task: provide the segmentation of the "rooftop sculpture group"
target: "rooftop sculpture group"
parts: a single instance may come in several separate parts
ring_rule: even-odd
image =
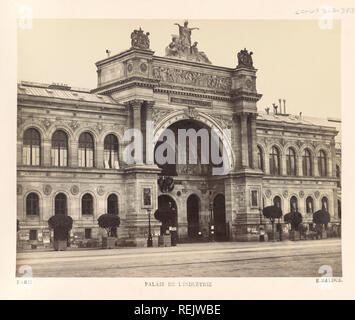
[[[192,30],[199,30],[199,28],[188,28],[188,21],[185,21],[183,26],[177,23],[175,23],[179,28],[179,36],[175,35],[172,35],[172,41],[166,48],[166,56],[173,57],[210,64],[212,63],[210,61],[204,52],[198,50],[197,46],[198,42],[191,43],[191,34]]]

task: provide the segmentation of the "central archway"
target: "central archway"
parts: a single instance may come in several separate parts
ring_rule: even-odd
[[[160,139],[155,143],[154,156],[155,163],[162,169],[161,176],[168,176],[190,175],[198,176],[209,176],[213,174],[223,174],[227,172],[230,167],[229,159],[226,155],[226,149],[220,138],[213,133],[210,128],[203,123],[194,119],[179,120],[173,123],[161,133]],[[218,168],[218,172],[213,170]],[[225,168],[226,172],[222,169]]]
[[[153,139],[154,146],[156,146],[161,135],[163,134],[164,130],[169,128],[178,122],[182,123],[186,121],[197,124],[201,128],[205,128],[209,130],[209,131],[213,129],[221,143],[222,151],[226,158],[226,160],[230,169],[234,168],[235,157],[231,142],[231,135],[230,128],[222,125],[213,117],[197,110],[193,108],[193,115],[189,114],[189,110],[185,109],[186,110],[180,110],[173,112],[169,112],[167,115],[160,118],[158,120],[155,124],[154,130]]]
[[[200,200],[198,196],[194,194],[193,194],[188,197],[187,202],[187,214],[188,234],[188,238],[193,239],[197,239],[199,235],[199,218],[200,204]]]

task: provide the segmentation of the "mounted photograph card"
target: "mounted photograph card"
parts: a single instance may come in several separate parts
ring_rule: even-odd
[[[27,297],[47,285],[51,299],[59,286],[48,286],[48,278],[55,279],[70,299],[78,292],[67,289],[82,281],[83,296],[92,298],[99,293],[106,297],[123,299],[136,295],[144,299],[181,299],[192,296],[199,299],[263,297],[257,289],[268,297],[322,297],[320,289],[327,286],[331,296],[352,284],[347,244],[344,217],[350,210],[344,206],[344,184],[349,175],[343,171],[343,125],[342,112],[347,111],[343,97],[344,85],[353,83],[342,78],[344,61],[341,55],[354,51],[344,49],[344,30],[349,30],[340,13],[328,24],[320,18],[321,13],[308,13],[309,4],[290,3],[291,11],[279,11],[282,6],[260,8],[247,11],[233,3],[223,9],[240,16],[225,19],[212,15],[195,17],[185,8],[177,8],[176,17],[141,15],[136,19],[118,17],[129,5],[111,4],[110,19],[88,16],[73,2],[79,17],[63,19],[59,3],[54,2],[58,18],[43,19],[36,6],[27,5],[33,12],[30,21],[20,17],[16,25],[15,77],[10,82],[16,89],[14,104],[5,108],[16,113],[8,122],[15,126],[12,146],[16,153],[12,163],[17,177],[11,192],[11,218],[17,225],[12,234],[13,274],[19,280],[28,269],[34,284]],[[256,11],[269,12],[258,18]],[[350,11],[342,15],[354,17]]]

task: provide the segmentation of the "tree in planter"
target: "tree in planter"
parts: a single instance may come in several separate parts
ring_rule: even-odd
[[[103,238],[103,244],[102,242],[103,247],[108,248],[114,248],[116,239],[116,237],[113,237],[113,229],[119,227],[120,223],[120,218],[118,215],[114,214],[102,214],[98,219],[98,223],[101,228],[105,229],[107,234],[107,238]]]
[[[169,227],[173,225],[176,219],[176,211],[171,208],[168,203],[164,203],[161,207],[156,210],[154,214],[155,219],[156,219],[162,222],[161,229],[161,235],[164,235],[166,231]]]
[[[330,221],[330,214],[326,211],[323,209],[316,211],[313,215],[313,223],[317,224],[316,225],[316,228],[317,234],[321,236],[322,238],[322,233],[323,229],[327,230],[328,224]]]
[[[302,219],[302,214],[297,211],[293,211],[288,213],[284,216],[284,220],[285,222],[290,224],[291,226],[291,232],[293,235],[294,237],[295,232],[300,232],[302,228],[300,228],[300,224],[302,223],[303,217]]]
[[[274,206],[269,206],[264,208],[263,211],[263,215],[270,220],[272,224],[272,228],[273,240],[275,240],[275,229],[274,224],[276,219],[280,219],[282,216],[282,211],[279,207],[272,205]]]
[[[72,228],[73,221],[71,217],[66,215],[60,214],[58,214],[53,216],[48,220],[48,224],[50,228],[54,230],[54,246],[55,250],[65,250],[67,247],[68,233]]]

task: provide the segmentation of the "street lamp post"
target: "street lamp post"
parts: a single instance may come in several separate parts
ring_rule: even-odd
[[[153,245],[152,241],[151,226],[151,209],[148,209],[148,232],[147,247],[152,247]]]
[[[215,236],[214,221],[213,208],[213,204],[211,201],[209,205],[210,211],[210,232],[211,240],[213,241],[215,240]]]
[[[265,230],[263,225],[262,224],[262,208],[259,207],[260,218],[259,233],[259,240],[260,242],[264,242],[265,240]]]

